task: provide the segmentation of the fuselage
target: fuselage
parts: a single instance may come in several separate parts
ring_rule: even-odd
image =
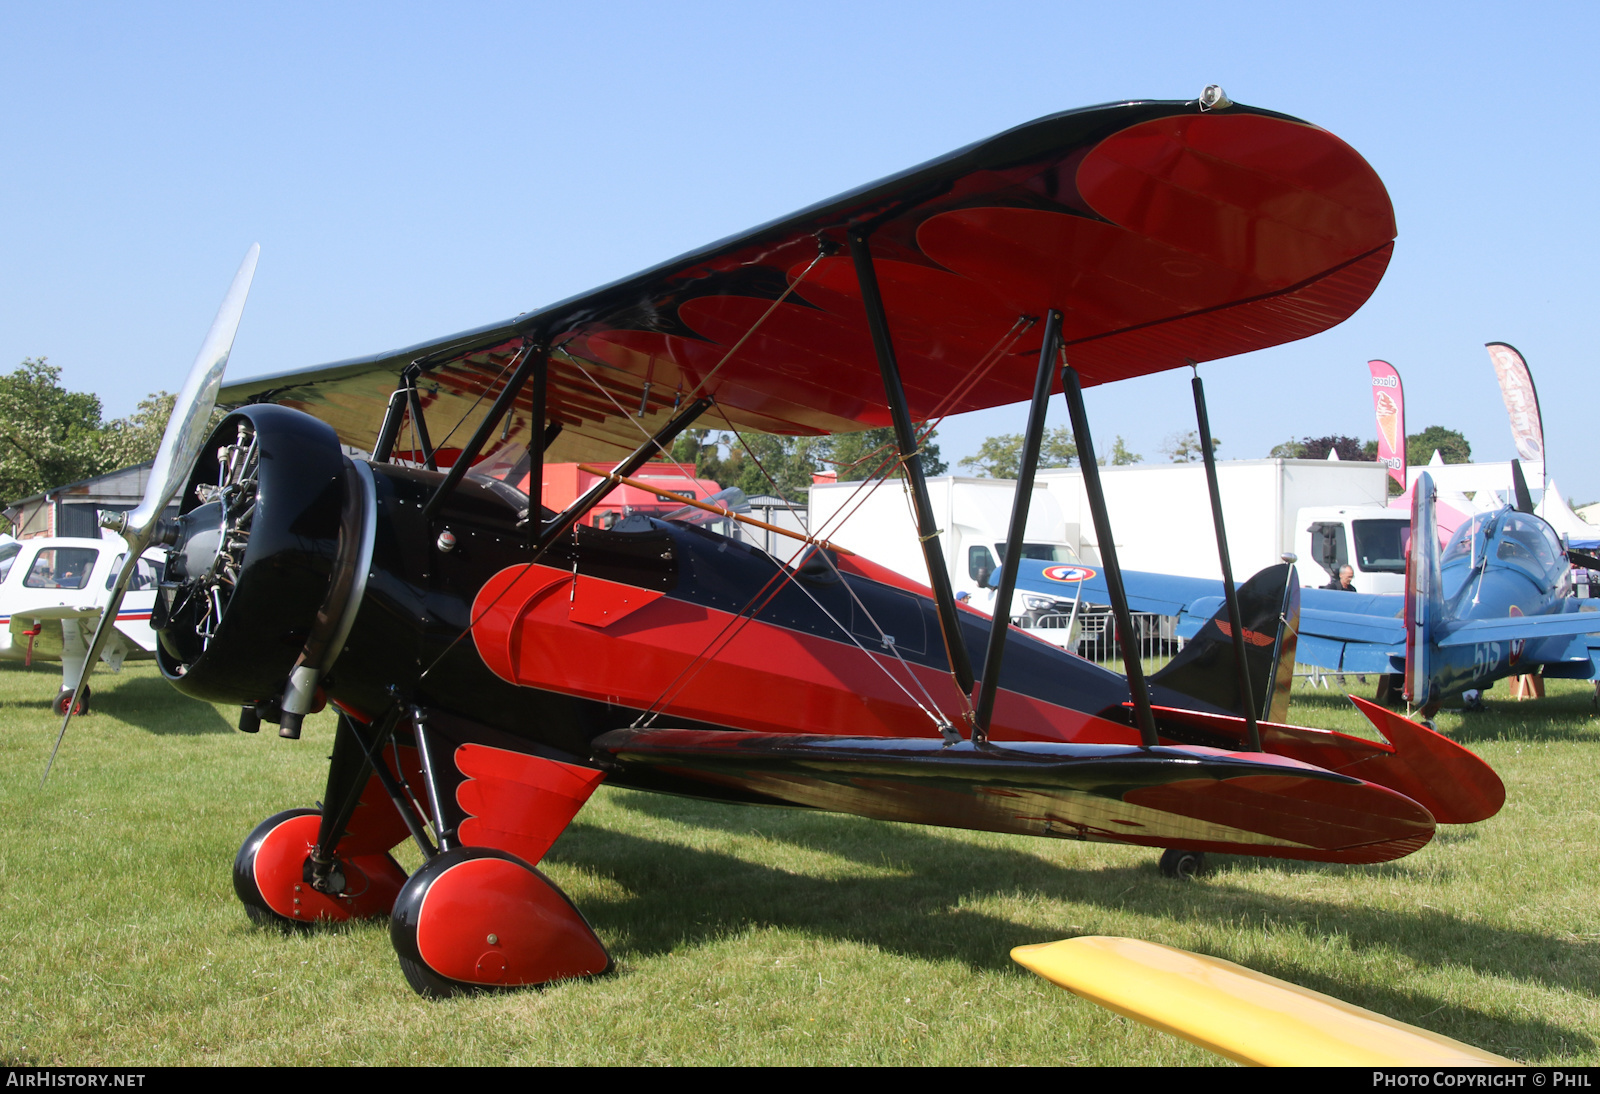
[[[747,543],[689,524],[635,516],[607,530],[578,525],[531,562],[527,496],[504,482],[469,473],[430,516],[424,511],[443,476],[411,465],[346,460],[315,420],[278,408],[255,408],[264,455],[250,529],[232,528],[227,499],[189,506],[157,616],[164,672],[181,691],[265,710],[331,619],[352,617],[318,686],[325,696],[356,718],[374,722],[399,701],[455,716],[574,762],[589,763],[595,736],[636,723],[786,733],[940,738],[942,728],[970,735],[969,700],[954,682],[933,602],[923,587],[848,553],[814,549],[790,567]],[[1125,678],[1012,629],[990,734],[997,740],[1135,744]],[[962,610],[960,639],[980,663],[991,618]],[[1191,697],[1155,688],[1155,704],[1211,710]],[[199,593],[205,574],[234,573],[219,592]],[[229,543],[250,546],[235,560]]]
[[[77,628],[83,636],[90,634],[127,549],[119,541],[61,537],[40,537],[0,544],[0,659],[62,660],[64,645],[82,647],[82,637],[64,639],[63,627]],[[117,628],[123,639],[114,647],[114,657],[148,658],[155,647],[155,636],[148,622],[161,572],[159,553],[152,550],[142,562],[118,610]]]
[[[421,505],[439,482],[434,473],[392,465],[371,467],[379,516],[372,571],[346,650],[327,684],[329,696],[367,712],[385,705],[397,662],[414,666],[417,700],[526,736],[579,758],[588,755],[588,741],[603,731],[643,721],[770,732],[937,737],[941,723],[965,728],[965,701],[952,679],[933,602],[925,589],[853,555],[814,550],[787,567],[755,547],[694,525],[636,516],[606,531],[581,526],[530,566],[527,533],[518,529],[519,500],[502,485],[468,477],[434,522],[423,523]],[[993,731],[998,740],[1137,739],[1124,707],[1130,697],[1125,678],[1015,630],[1010,637]],[[991,620],[979,612],[962,611],[962,639],[979,661]],[[1155,701],[1193,707],[1192,698],[1162,694]],[[448,552],[438,548],[445,531],[454,542]]]
[[[1457,529],[1440,558],[1440,590],[1445,611],[1432,635],[1430,674],[1444,694],[1488,686],[1494,680],[1565,661],[1588,661],[1582,638],[1568,635],[1485,641],[1462,645],[1439,645],[1468,622],[1516,617],[1540,618],[1576,609],[1565,550],[1550,526],[1537,516],[1507,508],[1477,515]]]

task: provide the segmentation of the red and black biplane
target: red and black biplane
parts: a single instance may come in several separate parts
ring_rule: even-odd
[[[1389,861],[1425,845],[1436,825],[1492,816],[1504,797],[1495,773],[1460,746],[1373,707],[1388,744],[1268,722],[1269,706],[1168,680],[1112,673],[955,603],[926,501],[914,422],[1032,398],[1024,478],[1031,477],[1048,398],[1065,393],[1081,451],[1093,451],[1080,388],[1281,344],[1341,323],[1371,295],[1389,261],[1396,228],[1386,190],[1366,161],[1333,135],[1297,119],[1232,103],[1211,88],[1198,102],[1125,102],[1049,116],[599,289],[486,328],[371,357],[222,386],[223,371],[256,259],[252,250],[188,379],[141,509],[108,517],[134,548],[165,544],[170,559],[155,612],[161,671],[185,695],[240,705],[242,731],[275,722],[287,738],[325,701],[339,711],[323,809],[281,812],[250,833],[235,862],[235,888],[253,919],[279,925],[386,913],[405,976],[429,996],[602,973],[611,960],[578,911],[535,867],[600,782],[677,794],[1041,836],[1351,863]],[[892,425],[898,447],[887,467],[910,480],[933,579],[928,589],[814,538],[793,564],[689,522],[633,516],[605,530],[579,524],[588,508],[696,421],[740,430],[809,435]],[[539,504],[544,464],[555,459],[606,465],[608,476],[559,514]],[[426,861],[408,877],[388,852],[410,836]],[[1020,545],[1030,487],[1023,483],[1011,537]],[[235,408],[208,437],[205,423],[217,399]],[[156,519],[176,493],[180,517]]]

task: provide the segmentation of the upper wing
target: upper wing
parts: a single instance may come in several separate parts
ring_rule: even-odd
[[[1337,137],[1294,118],[1238,105],[1203,113],[1195,102],[1129,102],[1066,112],[1035,121],[602,288],[492,326],[365,358],[228,385],[224,402],[269,400],[311,411],[352,445],[371,448],[399,372],[420,362],[430,430],[448,463],[452,444],[439,438],[455,423],[469,417],[526,338],[552,346],[549,413],[564,428],[550,459],[604,458],[629,450],[689,392],[712,394],[729,425],[772,433],[822,433],[885,425],[890,420],[852,263],[843,248],[847,232],[867,229],[913,416],[919,420],[1028,398],[1047,309],[1062,309],[1067,355],[1089,385],[1260,349],[1317,333],[1347,318],[1368,298],[1387,267],[1395,231],[1389,196],[1368,164]],[[524,394],[497,446],[527,444],[531,401]]]

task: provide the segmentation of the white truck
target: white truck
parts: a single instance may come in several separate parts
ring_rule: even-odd
[[[917,533],[908,487],[903,479],[890,479],[874,488],[872,483],[850,482],[813,483],[809,495],[809,526],[812,533],[921,583],[928,583],[928,571]],[[987,583],[1003,558],[1016,485],[1015,481],[949,476],[926,481],[946,564],[957,595],[968,593],[971,606],[992,614],[995,591]],[[1023,557],[1059,563],[1077,563],[1080,528],[1063,520],[1061,508],[1050,491],[1041,486],[1034,489],[1024,540]],[[1062,601],[1020,592],[1013,599],[1010,616],[1026,626],[1029,616],[1062,610]],[[1040,633],[1055,644],[1066,645],[1067,632]]]
[[[1218,478],[1233,571],[1238,582],[1293,552],[1301,586],[1324,587],[1346,563],[1354,568],[1353,584],[1360,592],[1403,593],[1405,548],[1409,537],[1409,513],[1388,507],[1387,469],[1376,462],[1287,459],[1219,461]],[[1101,467],[1100,471],[1119,561],[1123,569],[1219,579],[1221,573],[1203,464]],[[1038,481],[1057,502],[1064,523],[1082,530],[1075,545],[1088,563],[1101,557],[1080,470],[1052,469],[1039,472]]]
[[[1386,469],[1375,462],[1271,459],[1220,462],[1218,476],[1235,579],[1241,581],[1292,552],[1302,586],[1327,586],[1345,563],[1354,567],[1354,586],[1361,592],[1402,593],[1409,513],[1387,507]],[[1100,468],[1120,564],[1130,570],[1219,579],[1221,575],[1203,464]],[[929,581],[904,480],[890,480],[871,492],[860,483],[817,483],[811,486],[808,524],[812,532],[922,583]],[[986,585],[1002,558],[1016,482],[984,478],[944,477],[927,481],[953,588],[970,594],[972,605],[992,614],[994,593]],[[1054,469],[1039,472],[1025,535],[1024,556],[1062,563],[1100,564],[1101,558],[1080,470]],[[1021,589],[1012,597],[1012,621],[1052,643],[1071,648],[1105,630],[1104,609],[1075,609],[1068,585],[1054,598]],[[1171,625],[1158,623],[1148,637],[1164,639]]]

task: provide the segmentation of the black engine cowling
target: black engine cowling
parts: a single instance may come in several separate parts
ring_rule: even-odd
[[[158,661],[164,674],[181,692],[210,701],[251,703],[278,695],[317,625],[339,566],[360,521],[360,491],[353,488],[353,470],[332,428],[301,412],[273,405],[250,405],[230,414],[211,435],[181,497],[175,540],[170,537],[169,562],[151,622],[159,635]]]

